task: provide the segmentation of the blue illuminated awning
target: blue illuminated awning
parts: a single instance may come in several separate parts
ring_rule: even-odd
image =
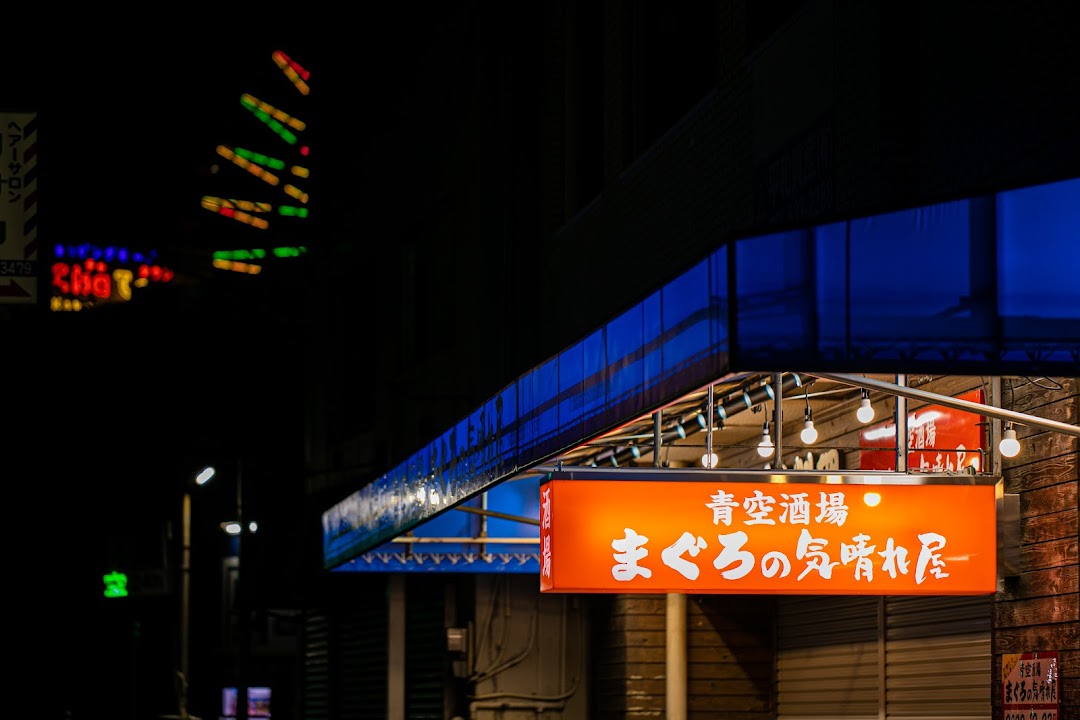
[[[413,562],[394,539],[409,531],[437,538],[442,530],[430,524],[456,505],[467,507],[487,490],[489,509],[500,509],[489,499],[501,483],[734,371],[868,372],[990,375],[1079,375],[1080,366],[1080,179],[744,239],[725,245],[679,277],[561,353],[523,375],[408,460],[323,513],[324,568],[343,570],[418,570],[434,567]],[[483,570],[536,572],[535,562],[517,564],[517,557]],[[467,558],[475,542],[441,549]],[[413,540],[413,558],[432,549]],[[478,572],[469,562],[445,566]],[[476,527],[458,528],[468,539]]]

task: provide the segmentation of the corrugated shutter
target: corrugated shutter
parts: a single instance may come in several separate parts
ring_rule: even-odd
[[[794,720],[808,717],[877,720],[880,716],[895,720],[906,718],[960,718],[972,720],[991,719],[991,597],[848,597],[792,596],[779,598],[777,621],[777,684],[779,720]]]
[[[376,598],[363,605],[363,611],[352,610],[340,618],[337,630],[337,655],[339,659],[337,720],[385,720],[387,704],[387,640],[388,613],[385,600]]]
[[[446,647],[445,596],[446,589],[441,579],[421,576],[408,577],[406,609],[406,717],[410,720],[444,720],[444,698],[449,660]]]
[[[992,697],[991,602],[988,596],[974,597],[890,597],[885,599],[887,629],[885,664],[888,718],[992,718]]]
[[[806,717],[862,718],[877,720],[879,715],[880,671],[878,620],[879,600],[873,597],[786,596],[779,598],[777,625],[777,664],[778,718],[785,720]]]
[[[304,720],[330,720],[330,680],[329,669],[330,659],[329,624],[326,615],[320,611],[308,611],[304,614],[304,648],[302,702]]]

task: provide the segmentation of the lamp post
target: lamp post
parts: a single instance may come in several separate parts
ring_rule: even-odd
[[[239,641],[236,664],[237,702],[236,715],[237,720],[248,720],[247,678],[246,673],[248,642],[248,611],[245,600],[241,594],[242,555],[243,537],[245,528],[242,504],[242,462],[238,457],[236,476],[236,514],[239,531],[236,535],[237,567],[234,604],[237,612]]]
[[[188,705],[188,683],[190,620],[191,530],[191,495],[189,490],[184,491],[182,506],[182,545],[180,623],[180,650],[178,678],[179,682],[179,717],[183,720],[189,720]],[[214,467],[205,467],[195,478],[196,485],[202,486],[216,474]]]
[[[220,523],[221,528],[228,534],[235,537],[236,559],[236,574],[233,586],[233,608],[237,624],[235,667],[236,699],[235,720],[248,720],[247,669],[249,652],[250,620],[250,610],[242,593],[241,586],[243,537],[245,533],[254,533],[257,529],[257,524],[244,518],[242,497],[242,460],[238,458],[236,469],[236,512],[235,519]]]

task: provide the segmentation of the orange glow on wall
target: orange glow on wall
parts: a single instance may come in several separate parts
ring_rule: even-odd
[[[541,554],[541,592],[619,593],[921,595],[970,595],[995,593],[997,581],[996,490],[993,484],[833,484],[800,481],[788,474],[789,482],[722,481],[552,480],[540,486]]]

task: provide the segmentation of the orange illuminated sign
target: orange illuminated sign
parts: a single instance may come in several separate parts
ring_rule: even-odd
[[[995,593],[997,581],[996,484],[974,484],[974,478],[956,479],[968,484],[921,484],[917,476],[899,478],[905,484],[889,484],[887,476],[875,476],[858,483],[834,484],[835,476],[772,475],[773,481],[751,481],[733,474],[715,474],[687,481],[635,480],[632,473],[617,479],[553,479],[540,486],[541,591],[554,592],[906,595],[970,595]]]

